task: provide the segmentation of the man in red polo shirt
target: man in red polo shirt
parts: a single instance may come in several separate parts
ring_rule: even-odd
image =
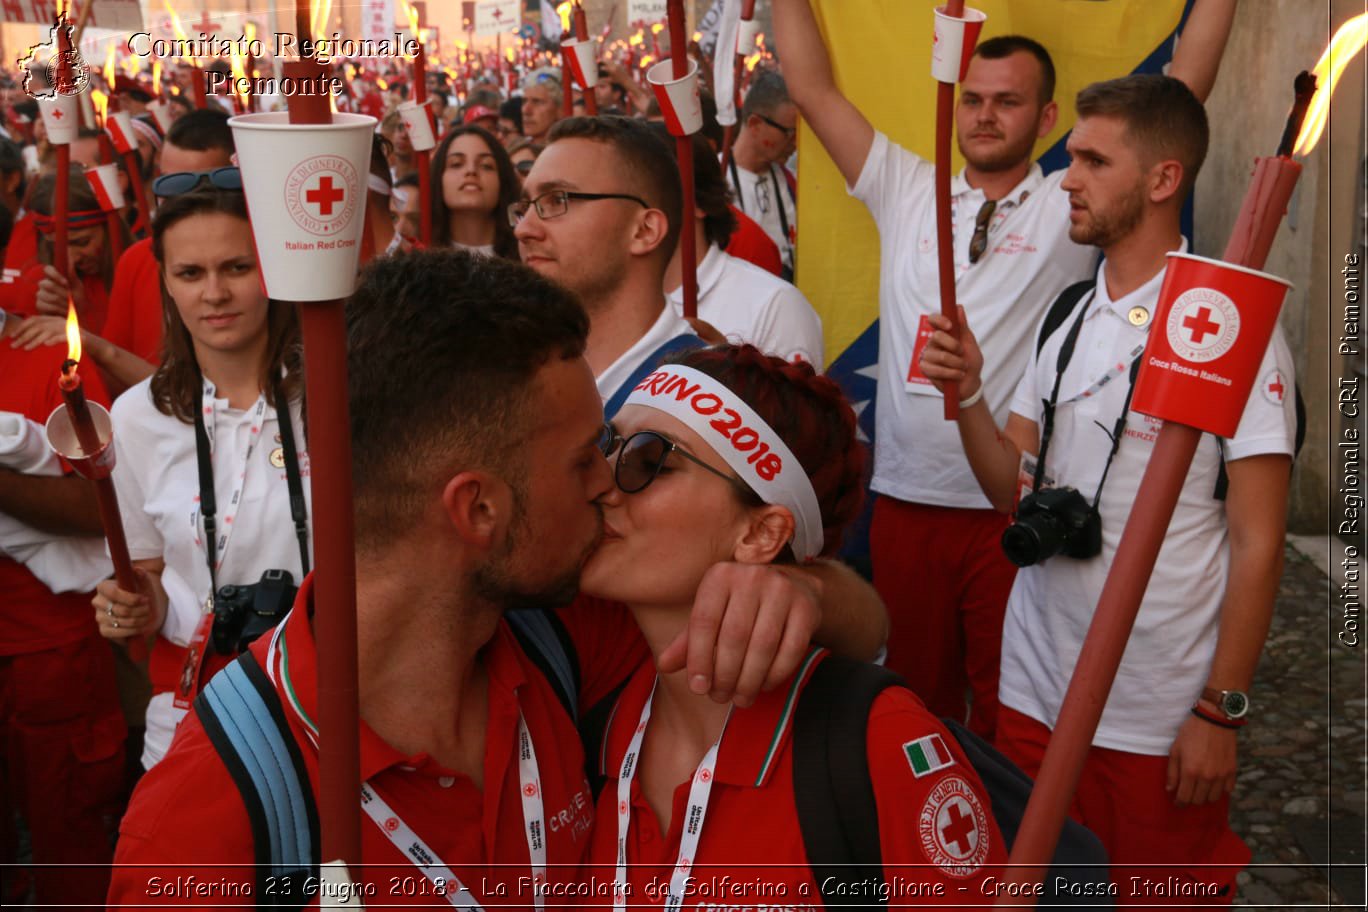
[[[452,891],[462,905],[534,903],[533,882],[546,882],[554,898],[576,884],[589,839],[593,803],[576,728],[545,674],[518,646],[503,613],[569,603],[576,595],[581,565],[603,534],[599,500],[613,482],[600,448],[604,411],[584,353],[589,319],[570,293],[517,264],[445,250],[374,260],[348,305],[357,569],[361,772],[364,779],[363,868],[349,872],[369,903],[431,904]],[[198,714],[187,716],[166,758],[145,776],[123,821],[109,905],[251,904],[286,885],[251,867],[258,857],[245,807]],[[780,570],[723,565],[704,586],[685,652],[707,654],[696,688],[729,692],[740,671],[773,664],[778,681],[798,666],[821,612],[811,587]],[[251,650],[283,704],[284,735],[298,746],[311,784],[317,783],[317,653],[311,626],[312,580],[308,580],[286,624]],[[558,615],[574,648],[579,709],[596,706],[648,655],[625,609],[582,599]],[[822,629],[837,634],[883,622],[837,577],[824,600],[850,613],[822,617]],[[201,893],[179,888],[189,874],[225,887]],[[120,622],[137,623],[140,605],[111,605]]]
[[[32,883],[36,905],[70,907],[100,903],[107,887],[112,834],[123,784],[125,724],[117,696],[112,655],[91,621],[89,593],[54,594],[20,563],[0,555],[0,759],[0,867],[16,861],[15,811],[22,817],[29,833],[34,867],[31,879],[10,868],[0,903],[23,904],[25,887]],[[0,468],[0,511],[42,530],[61,535],[99,535],[101,528],[90,484],[74,476],[46,477],[22,475]],[[0,408],[42,423],[62,401],[56,382],[66,351],[48,346],[28,352],[12,347],[7,330],[0,327]],[[87,399],[107,406],[109,401],[96,370],[82,373]]]

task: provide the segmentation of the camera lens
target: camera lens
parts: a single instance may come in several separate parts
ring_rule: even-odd
[[[1037,524],[1028,520],[1014,523],[1003,532],[1001,539],[1001,545],[1008,559],[1018,567],[1033,566],[1057,551],[1057,537],[1049,527],[1053,525],[1045,522],[1046,530],[1037,529]]]

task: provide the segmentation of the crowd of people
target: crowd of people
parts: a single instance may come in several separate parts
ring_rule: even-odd
[[[1210,141],[1205,109],[1234,13],[1234,0],[1197,0],[1166,75],[1122,76],[1057,101],[1051,50],[1020,34],[981,42],[962,82],[954,116],[964,167],[951,184],[958,328],[939,312],[932,163],[899,146],[842,94],[808,0],[772,0],[781,67],[749,82],[732,143],[710,113],[693,143],[694,199],[684,200],[675,146],[647,93],[616,63],[601,66],[596,115],[564,114],[559,69],[533,69],[510,98],[490,84],[455,95],[439,73],[429,87],[439,128],[426,199],[396,93],[365,92],[348,104],[376,116],[359,277],[346,309],[353,456],[363,861],[350,886],[373,904],[811,907],[837,900],[813,856],[808,730],[816,706],[863,738],[885,884],[916,884],[915,905],[980,906],[1009,875],[1004,826],[966,745],[991,746],[1035,776],[1156,436],[1157,422],[1129,407],[1168,252],[1187,250],[1179,220]],[[318,899],[318,705],[312,502],[303,346],[294,307],[267,297],[258,261],[249,217],[222,99],[135,120],[144,197],[110,220],[84,177],[102,155],[98,131],[82,132],[61,175],[35,110],[9,89],[0,162],[5,271],[0,304],[0,762],[4,784],[1,862],[14,862],[26,833],[30,873],[5,878],[3,901],[60,907],[307,903]],[[1117,903],[1230,904],[1248,850],[1227,822],[1238,740],[1280,573],[1287,486],[1296,430],[1290,353],[1279,330],[1259,370],[1290,393],[1251,395],[1235,437],[1202,439],[1069,811],[1105,846]],[[878,226],[880,342],[875,445],[866,446],[843,390],[826,374],[821,320],[794,283],[798,205],[794,140],[801,117]],[[125,590],[111,576],[92,487],[46,451],[40,426],[57,405],[69,306],[80,318],[85,395],[112,412],[114,479],[138,586]],[[881,661],[905,680],[856,709],[832,692],[823,668]],[[1068,167],[1046,176],[1032,157],[1067,105],[1074,108]],[[871,582],[835,557],[871,496]],[[683,316],[685,206],[694,208],[698,317]],[[110,88],[133,110],[152,94],[130,78]],[[52,235],[65,214],[71,262],[56,263]],[[960,398],[957,421],[942,419],[944,389]],[[138,640],[151,646],[142,665],[125,648]],[[709,893],[729,878],[750,892]]]

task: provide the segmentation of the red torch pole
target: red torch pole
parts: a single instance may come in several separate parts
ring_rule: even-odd
[[[128,149],[120,154],[130,181],[130,187],[133,197],[136,202],[135,219],[132,230],[135,237],[143,237],[150,234],[150,221],[147,214],[150,205],[145,186],[135,145],[130,145]],[[110,98],[107,110],[106,124],[111,120],[107,115],[118,112],[122,109],[117,98]],[[133,142],[133,137],[126,137],[127,141]]]
[[[1160,429],[1052,733],[1010,857],[1009,878],[1017,884],[1039,884],[1044,880],[1092,741],[1187,474],[1202,434],[1201,429],[1166,420]],[[1302,167],[1286,154],[1257,160],[1255,173],[1222,259],[1230,264],[1261,270]],[[1298,79],[1298,97],[1315,91],[1314,80],[1308,88]],[[1014,897],[1009,904],[1020,908],[1022,900]]]
[[[573,73],[563,44],[568,35],[572,34],[573,30],[562,33],[560,54],[561,58],[562,102],[562,117],[569,117],[573,115]]]
[[[937,93],[935,154],[935,179],[936,219],[938,242],[938,272],[942,315],[951,320],[954,325],[953,333],[958,339],[959,333],[954,267],[953,230],[950,212],[953,118],[955,83],[938,82]],[[944,416],[946,420],[956,420],[959,409],[959,385],[955,380],[943,381]],[[963,16],[964,0],[946,0],[945,15],[958,18]]]
[[[430,198],[431,188],[431,150],[414,150],[415,164],[420,186],[420,236],[424,248],[430,248],[432,241],[432,222],[433,212]],[[414,84],[413,99],[420,107],[427,102],[425,47],[420,43],[412,64],[412,76]],[[424,114],[435,129],[435,120],[425,107]]]
[[[683,316],[694,319],[697,315],[697,299],[698,295],[695,226],[695,193],[692,136],[676,137],[678,161],[684,205],[680,240],[683,298]],[[684,78],[688,71],[686,28],[683,0],[668,0],[667,15],[671,47],[672,79]]]
[[[117,210],[106,211],[106,225],[110,247],[114,262],[122,255],[124,248],[121,216]],[[99,139],[99,160],[103,163],[114,163],[115,159],[112,143],[107,133],[101,132]]]
[[[576,40],[585,41],[590,40],[587,24],[587,17],[581,3],[576,0],[574,5],[572,18]],[[590,116],[597,116],[599,112],[592,80],[596,78],[597,72],[593,73],[585,73],[586,82],[591,83],[583,91],[586,114]]]
[[[319,755],[319,802],[324,862],[342,858],[353,872],[361,861],[359,807],[358,705],[355,588],[354,524],[352,505],[351,453],[345,323],[341,300],[298,304],[305,352],[306,392],[309,407],[316,566],[314,631],[319,653],[328,657],[318,668],[320,750]],[[286,99],[290,124],[322,124],[332,122],[326,95],[292,95]],[[315,57],[284,62],[285,75],[322,81],[327,73]],[[300,38],[311,36],[307,4],[296,3],[296,27]]]

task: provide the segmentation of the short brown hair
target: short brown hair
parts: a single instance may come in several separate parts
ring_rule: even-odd
[[[1184,171],[1178,197],[1180,203],[1192,189],[1208,148],[1209,128],[1205,108],[1183,81],[1171,77],[1154,74],[1136,74],[1095,83],[1079,91],[1076,102],[1078,117],[1109,116],[1125,122],[1127,135],[1136,145],[1148,163],[1171,159],[1179,161]]]
[[[531,430],[528,403],[539,369],[554,359],[572,359],[583,354],[589,321],[573,294],[518,263],[446,248],[373,259],[362,272],[359,286],[346,305],[355,516],[357,545],[374,547],[412,528],[454,469],[479,467],[497,474],[520,491],[522,446]]]
[[[679,238],[683,211],[682,191],[678,167],[668,144],[657,135],[648,122],[616,115],[605,115],[596,117],[573,117],[558,121],[549,132],[548,144],[565,139],[582,139],[611,146],[623,165],[632,190],[651,206],[664,212],[668,221],[667,233],[658,251],[667,262],[672,255]]]

